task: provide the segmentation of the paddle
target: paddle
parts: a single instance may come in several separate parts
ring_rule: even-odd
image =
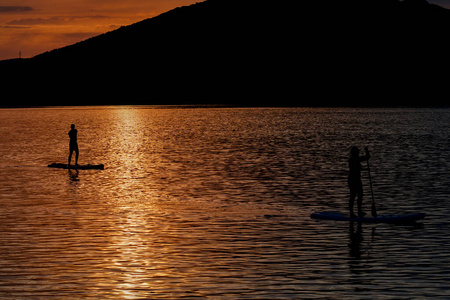
[[[368,158],[367,160],[367,165],[369,180],[371,192],[372,200],[371,215],[375,218],[377,217],[377,213],[375,204],[373,190],[371,176],[369,162]],[[366,152],[368,152],[368,147],[365,147]]]

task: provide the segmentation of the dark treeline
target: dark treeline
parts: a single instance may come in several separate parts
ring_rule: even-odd
[[[41,54],[31,59],[14,60],[0,65],[3,92],[9,105],[53,105],[225,103],[241,105],[296,105],[300,106],[329,105],[335,106],[352,105],[384,106],[389,105],[423,105],[444,104],[450,93],[446,85],[449,81],[449,45],[447,37],[450,26],[450,11],[422,0],[324,0],[320,1],[262,0],[209,0],[192,5],[175,9],[156,17],[139,22],[66,47]]]

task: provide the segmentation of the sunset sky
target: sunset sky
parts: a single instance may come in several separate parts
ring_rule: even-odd
[[[176,7],[193,4],[201,0],[0,0],[0,60],[18,57],[20,50],[23,58],[28,58],[46,51],[72,44],[90,37],[113,30],[124,25],[129,25],[147,18],[153,17]]]
[[[0,0],[0,60],[19,57],[19,50],[24,58],[31,57],[46,51],[72,44],[90,37],[113,30],[121,26],[131,24],[157,15],[176,7],[193,4],[202,0]],[[444,7],[450,8],[450,0],[434,0],[428,2],[438,4]]]

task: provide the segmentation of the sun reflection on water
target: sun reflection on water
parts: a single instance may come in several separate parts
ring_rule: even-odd
[[[117,270],[117,285],[116,289],[119,293],[121,298],[128,299],[140,298],[142,292],[149,288],[146,278],[150,261],[144,260],[151,258],[151,249],[148,245],[149,235],[148,221],[145,217],[152,208],[149,200],[141,185],[145,178],[142,165],[144,152],[144,144],[145,140],[141,117],[137,109],[126,109],[114,110],[115,117],[113,126],[115,134],[110,142],[116,144],[114,153],[110,153],[116,162],[114,167],[115,184],[112,188],[119,197],[113,202],[115,214],[121,218],[112,224],[115,233],[112,238],[111,245],[118,254],[111,260]]]
[[[144,258],[149,259],[152,255],[147,251],[151,250],[146,243],[149,238],[140,227],[145,224],[145,220],[133,213],[128,213],[123,216],[125,220],[118,224],[115,230],[117,232],[112,241],[113,246],[118,253],[112,260],[115,269],[119,271],[117,274],[117,291],[121,293],[121,297],[128,299],[135,299],[141,296],[139,292],[149,288],[148,283],[145,279],[147,278],[150,261],[144,260]]]

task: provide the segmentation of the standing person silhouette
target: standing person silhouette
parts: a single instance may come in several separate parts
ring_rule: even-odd
[[[68,134],[70,138],[69,149],[68,166],[70,167],[71,160],[73,151],[75,151],[76,155],[75,160],[75,165],[78,165],[79,150],[77,140],[77,131],[74,124],[71,124],[71,129]]]
[[[357,197],[358,216],[362,217],[366,214],[362,211],[363,189],[361,178],[361,172],[362,168],[361,163],[363,161],[368,161],[370,158],[370,154],[367,147],[365,149],[365,156],[359,156],[360,150],[354,145],[351,149],[351,155],[349,161],[349,169],[348,184],[350,189],[350,193],[349,208],[351,218],[355,218],[358,217],[354,214],[353,209],[355,198]]]

